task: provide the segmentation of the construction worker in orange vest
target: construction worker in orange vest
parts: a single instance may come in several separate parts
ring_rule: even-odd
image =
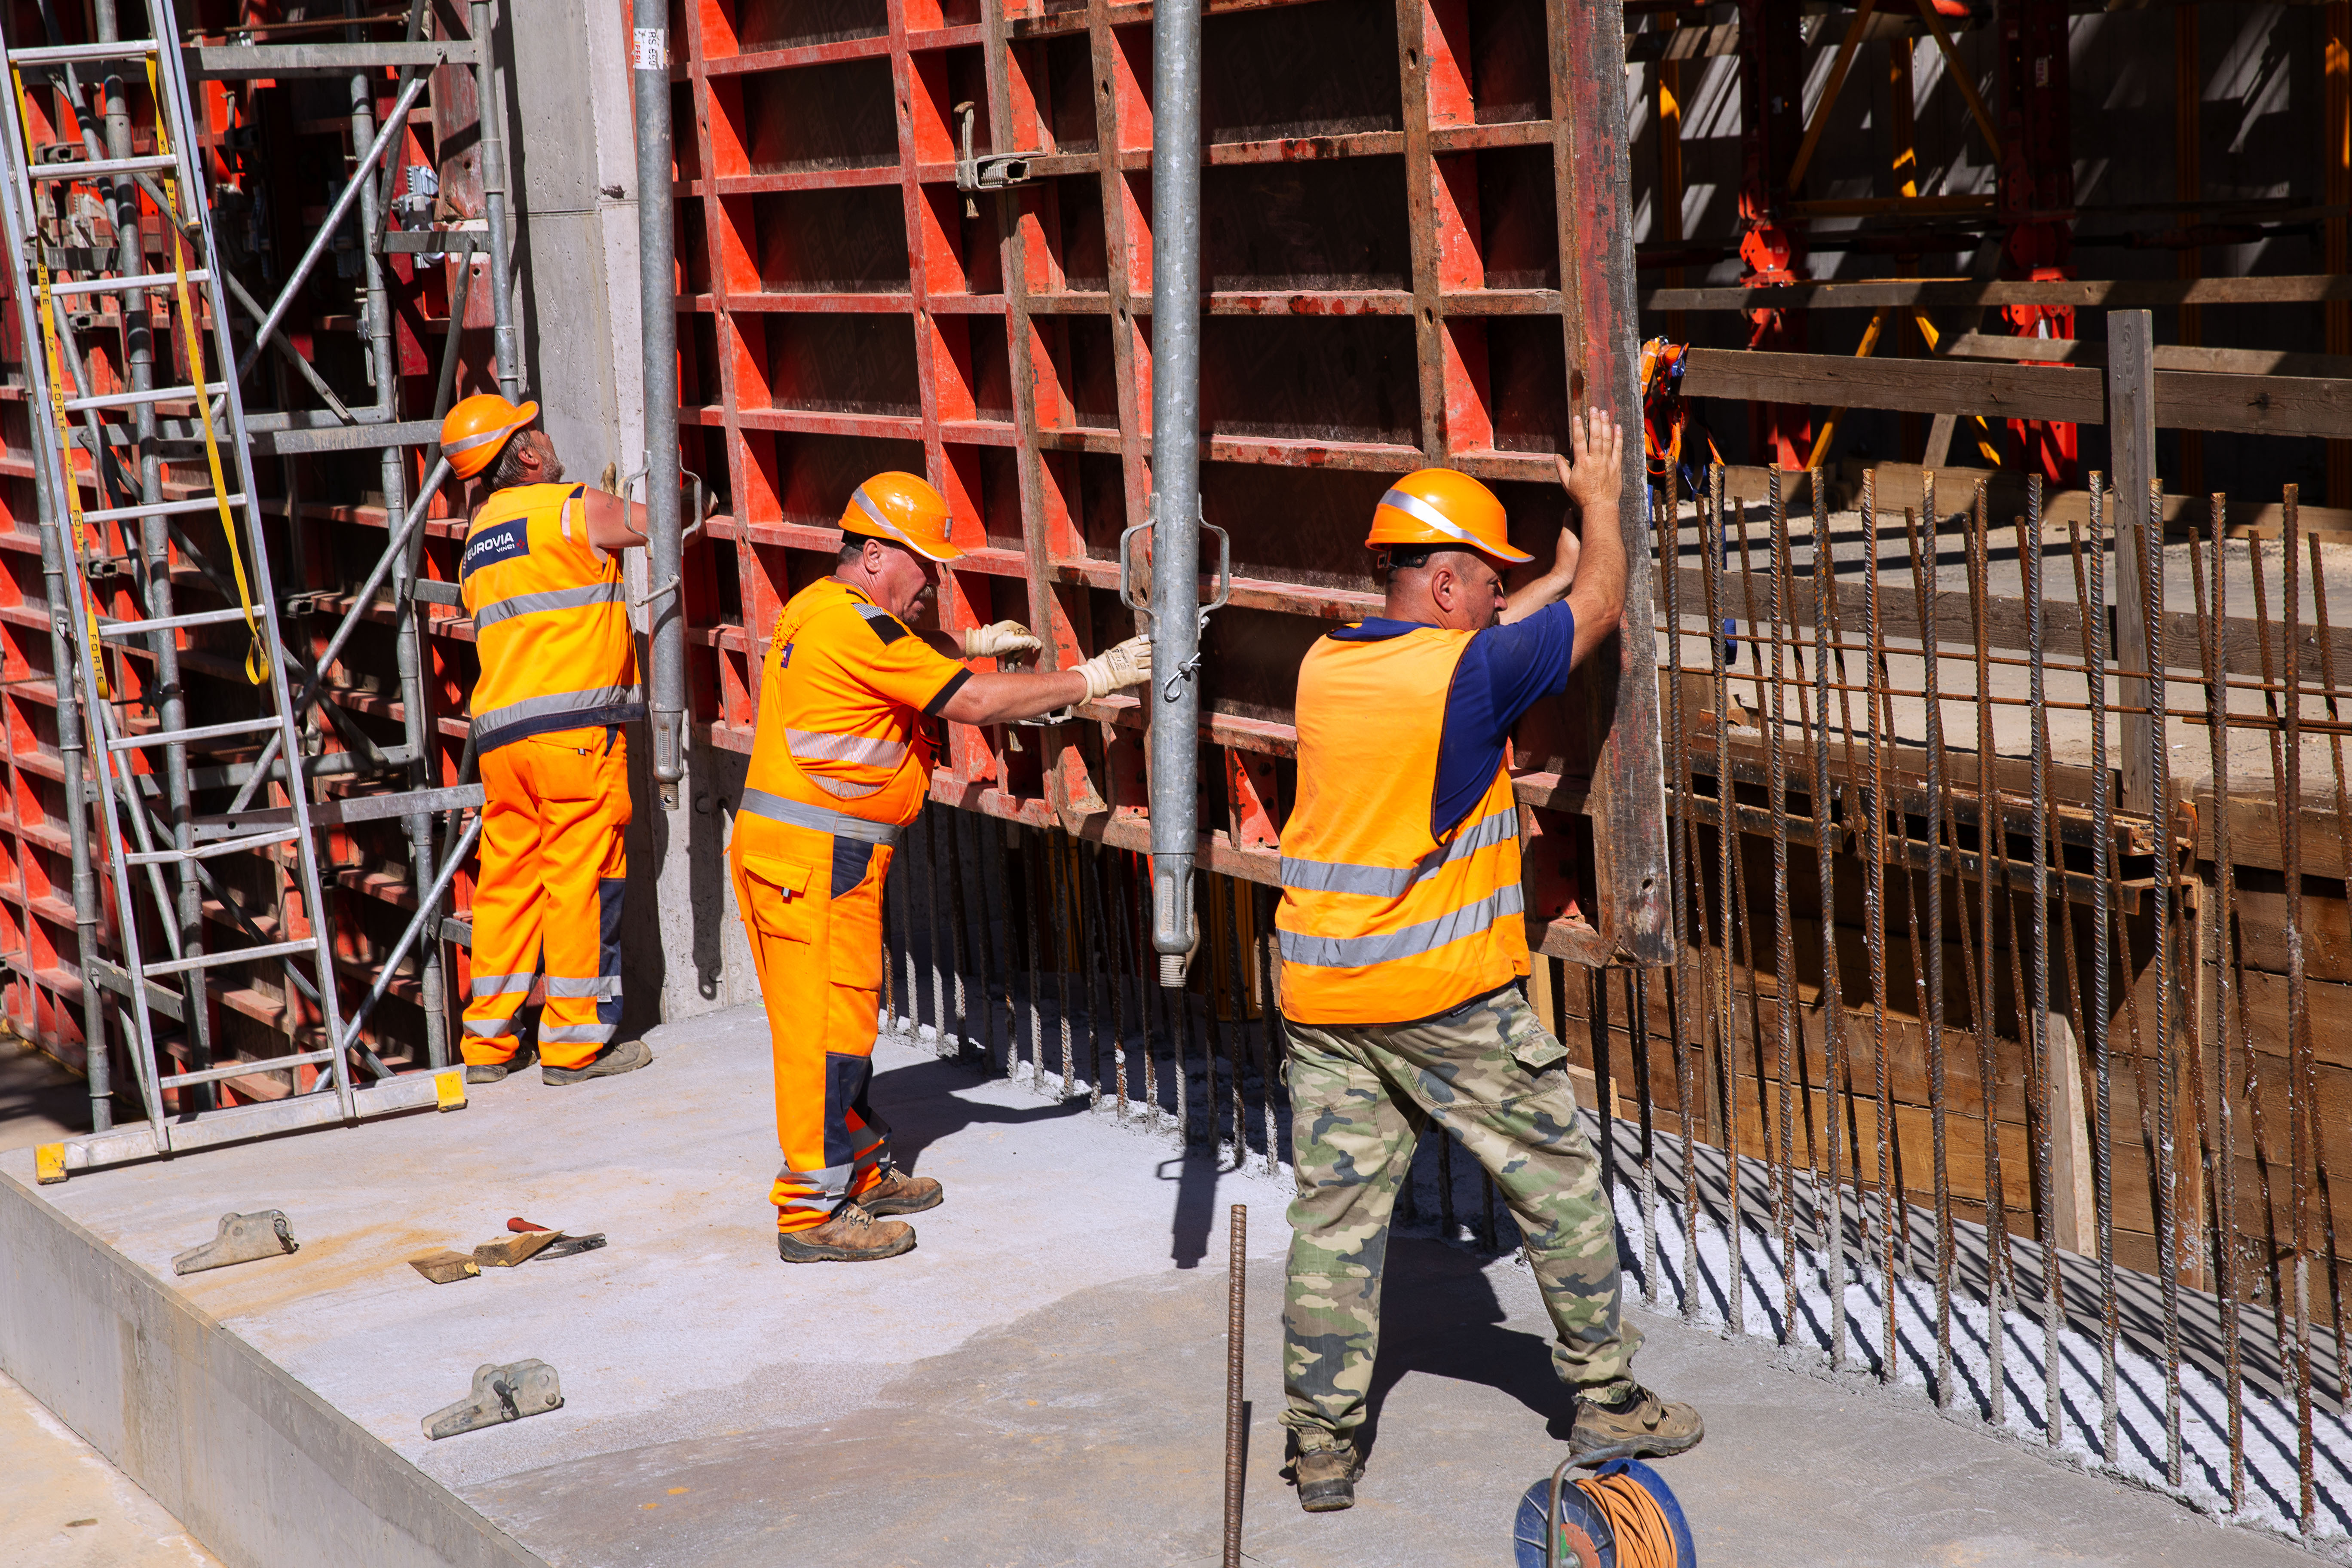
[[[1150,679],[1150,641],[1135,637],[1064,673],[973,672],[958,660],[1037,651],[1040,641],[1014,621],[955,633],[917,633],[909,624],[957,556],[950,503],[920,477],[892,471],[869,478],[848,500],[835,572],[796,594],[779,615],[765,658],[752,753],[729,848],[730,871],[771,1022],[782,1167],[769,1193],[779,1212],[779,1256],[791,1262],[871,1260],[913,1248],[914,1228],[887,1216],[921,1212],[942,1201],[940,1183],[893,1168],[886,1124],[868,1101],[884,964],[881,889],[899,832],[920,812],[930,782],[937,720],[984,725],[1035,717]]]
[[[1279,944],[1297,1180],[1285,1315],[1286,1411],[1300,1502],[1308,1512],[1349,1508],[1360,1469],[1353,1436],[1365,1415],[1378,1344],[1381,1273],[1393,1202],[1423,1130],[1434,1119],[1480,1161],[1509,1204],[1557,1333],[1554,1369],[1575,1391],[1571,1447],[1584,1462],[1680,1452],[1700,1440],[1704,1426],[1690,1405],[1664,1404],[1629,1376],[1639,1331],[1622,1321],[1615,1241],[1593,1147],[1579,1125],[1562,1047],[1540,1024],[1519,988],[1530,967],[1522,912],[1518,809],[1506,763],[1511,727],[1618,630],[1627,578],[1620,521],[1622,432],[1605,412],[1575,417],[1559,477],[1582,519],[1581,540],[1563,523],[1552,569],[1507,595],[1501,572],[1533,557],[1509,545],[1504,506],[1486,486],[1460,471],[1427,468],[1398,479],[1377,506],[1369,540],[1387,573],[1383,614],[1329,633],[1302,660],[1297,694],[1297,800],[1281,835]]]
[[[498,1082],[530,1060],[529,1026],[520,1014],[541,976],[546,1001],[535,1034],[543,1082],[562,1085],[643,1068],[653,1058],[642,1040],[613,1041],[624,1006],[618,942],[626,872],[624,837],[632,815],[623,725],[646,716],[618,552],[645,544],[646,508],[563,479],[564,467],[537,417],[540,406],[483,393],[457,402],[443,421],[442,451],[461,480],[484,477],[488,490],[469,524],[460,564],[461,599],[475,626],[479,668],[473,693],[473,731],[485,797],[463,1050],[468,1083]]]

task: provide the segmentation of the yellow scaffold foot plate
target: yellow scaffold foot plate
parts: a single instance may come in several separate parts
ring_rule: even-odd
[[[37,1176],[38,1184],[53,1184],[65,1182],[68,1175],[66,1159],[65,1146],[61,1142],[38,1145],[36,1151]]]
[[[436,1109],[444,1111],[465,1108],[467,1101],[465,1073],[461,1068],[436,1073],[435,1081]],[[61,1165],[59,1179],[63,1179]]]

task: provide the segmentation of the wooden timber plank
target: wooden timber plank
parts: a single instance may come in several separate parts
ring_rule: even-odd
[[[2092,309],[2200,305],[2297,303],[2352,299],[2352,275],[2299,275],[2251,278],[2117,280],[1980,281],[1962,279],[1895,279],[1844,283],[1809,283],[1759,289],[1731,287],[1650,289],[1639,301],[1643,310],[1746,310],[1769,309],[1967,309],[2035,304]]]

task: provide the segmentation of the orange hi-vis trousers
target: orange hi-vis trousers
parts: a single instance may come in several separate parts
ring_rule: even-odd
[[[465,1020],[464,1059],[470,1065],[505,1064],[515,1054],[514,1021],[543,970],[546,999],[538,1037],[541,1062],[558,1068],[585,1066],[612,1037],[623,1014],[618,937],[626,877],[625,835],[632,817],[625,739],[616,727],[598,726],[539,734],[503,744],[479,759],[486,802],[473,907],[472,984]]]
[[[730,870],[771,1024],[779,1140],[784,1162],[771,1189],[782,1232],[802,1231],[823,1224],[839,1205],[879,1182],[889,1167],[888,1128],[867,1103],[883,972],[882,889],[891,847],[782,823],[745,811],[737,815],[730,847]]]

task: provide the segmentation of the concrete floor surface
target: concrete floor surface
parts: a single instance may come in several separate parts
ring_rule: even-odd
[[[0,1568],[219,1568],[219,1561],[187,1535],[178,1521],[5,1374],[0,1374]]]
[[[302,1251],[174,1282],[191,1299],[553,1564],[831,1564],[837,1568],[1214,1563],[1222,1486],[1226,1204],[1249,1204],[1247,1560],[1271,1565],[1506,1563],[1517,1495],[1557,1463],[1567,1405],[1549,1371],[1547,1324],[1528,1271],[1433,1241],[1400,1237],[1392,1252],[1370,1468],[1352,1512],[1304,1516],[1279,1475],[1281,1182],[1223,1171],[1145,1133],[885,1040],[873,1098],[914,1167],[948,1184],[948,1205],[918,1218],[919,1250],[882,1265],[788,1267],[774,1259],[765,1187],[775,1163],[764,1022],[740,1011],[659,1030],[654,1068],[625,1078],[552,1089],[528,1077],[477,1089],[469,1108],[78,1177],[41,1194],[159,1275],[226,1209],[286,1208]],[[1908,1397],[1779,1366],[1769,1349],[1648,1317],[1642,1375],[1706,1411],[1709,1440],[1665,1466],[1709,1563],[1783,1564],[1953,1563],[2290,1563],[2304,1553],[1985,1436]],[[520,1423],[428,1445],[417,1419],[462,1394],[476,1364],[526,1356],[556,1364],[566,1407]],[[490,1238],[510,1213],[613,1238],[606,1249],[436,1288],[404,1266],[415,1252]],[[28,1179],[29,1154],[12,1152],[0,1170]]]

